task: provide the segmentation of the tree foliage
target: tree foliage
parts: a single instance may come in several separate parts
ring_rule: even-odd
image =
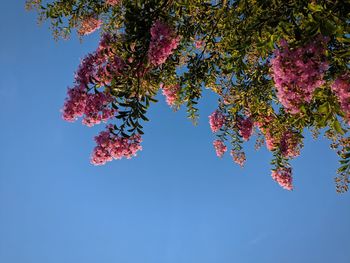
[[[141,149],[142,123],[147,120],[147,110],[160,88],[163,92],[169,105],[176,109],[182,105],[186,106],[188,117],[195,122],[198,117],[197,104],[205,87],[219,95],[217,110],[210,117],[210,125],[217,138],[213,143],[219,157],[229,148],[235,162],[243,166],[245,159],[242,144],[250,138],[254,131],[257,135],[257,147],[265,142],[268,149],[273,153],[272,178],[288,191],[293,188],[290,160],[298,156],[303,144],[303,134],[307,128],[317,137],[321,133],[331,140],[331,147],[336,150],[340,158],[340,167],[335,181],[338,193],[348,191],[350,162],[350,140],[348,135],[350,119],[350,0],[230,0],[215,1],[185,0],[59,0],[48,2],[33,0],[27,2],[27,9],[35,8],[38,12],[40,21],[48,20],[55,39],[68,38],[75,29],[81,37],[101,28],[101,41],[95,52],[86,56],[77,70],[74,85],[69,91],[63,110],[63,117],[70,122],[80,117],[87,126],[109,121],[108,128],[95,138],[97,144],[92,156],[93,164],[103,164],[110,160],[133,156]]]

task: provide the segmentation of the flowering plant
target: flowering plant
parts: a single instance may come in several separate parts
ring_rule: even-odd
[[[58,0],[44,3],[40,0],[29,0],[26,7],[38,9],[40,21],[49,20],[55,38],[68,38],[75,28],[80,37],[101,30],[101,39],[96,51],[83,58],[77,70],[73,87],[69,89],[62,111],[64,120],[73,121],[81,117],[83,124],[90,126],[104,122],[110,124],[95,139],[97,145],[92,154],[91,163],[99,165],[115,159],[133,157],[141,148],[142,122],[147,121],[146,112],[151,102],[156,102],[155,96],[160,88],[169,105],[175,109],[185,104],[189,118],[195,121],[198,116],[197,102],[201,98],[203,88],[209,88],[219,96],[217,109],[209,117],[210,128],[217,136],[213,144],[218,156],[223,156],[228,149],[235,162],[242,166],[246,159],[242,144],[257,134],[257,145],[261,146],[265,140],[267,149],[273,153],[272,168],[272,178],[285,189],[293,190],[292,169],[289,161],[298,156],[303,145],[303,132],[309,128],[316,138],[321,132],[331,140],[331,145],[338,153],[341,165],[335,180],[338,193],[348,191],[350,160],[350,140],[348,136],[350,117],[350,37],[350,3],[346,0],[318,0],[308,1],[274,0],[265,1],[253,0],[189,1],[157,0]]]

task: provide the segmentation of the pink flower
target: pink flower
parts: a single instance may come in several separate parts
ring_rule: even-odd
[[[166,97],[166,101],[169,106],[170,106],[174,105],[178,97],[178,93],[180,90],[180,86],[179,84],[169,85],[165,85],[161,84],[162,92],[162,94]]]
[[[300,155],[300,148],[299,141],[297,135],[291,131],[287,130],[289,131],[284,132],[280,143],[280,149],[283,156],[287,158],[294,158]]]
[[[253,128],[253,123],[250,117],[249,117],[245,119],[241,118],[238,118],[238,125],[239,133],[243,138],[246,141],[248,141],[252,134]]]
[[[98,29],[99,29],[102,24],[102,21],[97,19],[93,17],[86,17],[81,21],[80,26],[78,30],[78,34],[81,35],[87,35],[92,33]]]
[[[107,106],[113,101],[113,97],[111,95],[103,93],[97,93],[95,94],[88,94],[87,100],[86,103],[84,110],[84,115],[83,124],[89,127],[91,127],[94,125],[101,123],[101,121],[105,122],[109,119],[113,117],[114,117],[115,112],[116,111]]]
[[[222,141],[218,140],[215,140],[213,143],[217,156],[221,158],[227,150],[227,148]]]
[[[239,152],[232,150],[231,150],[230,154],[232,157],[235,163],[236,163],[242,167],[244,166],[246,159],[245,153],[243,152]]]
[[[84,113],[85,108],[87,99],[87,95],[86,90],[84,87],[80,86],[76,86],[72,88],[69,88],[67,93],[68,97],[66,99],[63,107],[62,114],[63,119],[69,122],[74,122],[78,117],[82,117]]]
[[[209,121],[210,127],[213,133],[214,133],[220,130],[222,126],[223,126],[225,122],[225,118],[221,112],[217,110],[216,109],[209,117]]]
[[[180,37],[176,35],[173,29],[168,25],[158,20],[153,23],[150,31],[151,35],[151,40],[148,52],[148,56],[149,62],[155,66],[158,66],[165,63],[166,59],[170,56],[177,47],[180,41]]]
[[[286,168],[282,167],[275,170],[272,170],[272,174],[271,175],[274,180],[282,187],[287,190],[293,190],[292,180],[293,180],[292,176],[292,172],[291,168]]]
[[[139,150],[142,150],[142,146],[140,144],[142,141],[140,135],[134,135],[128,138],[120,137],[110,132],[109,128],[107,126],[108,130],[102,131],[99,135],[95,137],[95,140],[97,145],[94,149],[91,158],[91,163],[95,165],[103,165],[107,162],[111,161],[114,159],[120,159],[125,158],[129,159],[136,155]]]
[[[120,0],[106,0],[106,4],[111,5],[109,6],[114,6],[119,4],[120,2]]]
[[[281,48],[274,51],[274,57],[271,61],[272,69],[272,75],[277,91],[277,96],[282,105],[291,113],[296,115],[300,110],[300,106],[304,103],[309,103],[312,98],[314,90],[324,84],[323,75],[328,68],[328,64],[325,57],[325,45],[328,39],[320,36],[318,38],[306,45],[292,49],[289,48],[288,44],[285,40],[281,40]]]
[[[196,49],[199,49],[203,47],[204,43],[204,41],[202,40],[196,40],[194,43]]]
[[[333,91],[336,95],[340,104],[341,109],[345,114],[349,124],[350,124],[350,74],[343,74],[337,78],[331,86],[331,87]]]

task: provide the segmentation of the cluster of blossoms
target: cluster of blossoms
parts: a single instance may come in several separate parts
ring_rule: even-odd
[[[157,19],[152,26],[150,32],[151,36],[151,40],[148,52],[148,56],[149,62],[155,66],[158,66],[165,63],[166,59],[170,56],[177,47],[180,41],[180,37],[176,35],[173,29],[168,25],[164,23]]]
[[[90,126],[101,123],[101,120],[105,122],[114,116],[115,112],[110,106],[113,98],[107,91],[96,93],[88,93],[88,84],[97,85],[106,85],[111,82],[112,74],[119,74],[123,67],[123,62],[117,57],[113,57],[112,61],[108,61],[109,57],[108,50],[108,44],[111,40],[109,35],[104,35],[96,52],[90,54],[83,59],[75,75],[75,87],[68,89],[67,96],[63,109],[63,119],[70,122],[74,121],[79,117],[84,117],[83,124]]]
[[[178,93],[180,90],[180,86],[179,84],[169,85],[165,85],[161,84],[162,94],[166,97],[166,101],[169,106],[173,106],[178,97]]]
[[[91,158],[91,163],[95,165],[103,165],[107,162],[111,161],[114,159],[122,159],[123,157],[129,159],[136,155],[139,150],[142,150],[142,146],[140,144],[142,140],[139,135],[135,135],[128,138],[119,137],[110,132],[111,127],[107,127],[108,129],[102,132],[97,136],[95,138],[97,145],[94,149]]]
[[[227,150],[227,148],[221,140],[215,140],[213,143],[217,156],[221,158]]]
[[[109,119],[113,117],[115,113],[114,109],[110,108],[109,105],[113,100],[112,95],[104,93],[89,94],[85,91],[87,90],[81,86],[77,86],[68,90],[68,97],[65,102],[63,109],[63,119],[70,122],[74,122],[78,117],[84,116],[82,123],[90,127],[103,121],[105,122]]]
[[[309,103],[312,98],[314,90],[324,84],[323,75],[328,68],[328,64],[325,57],[325,46],[327,39],[320,36],[313,41],[312,41],[306,45],[292,49],[289,48],[288,44],[285,40],[281,40],[281,48],[274,51],[274,57],[271,61],[272,69],[272,75],[277,91],[278,98],[281,103],[290,113],[295,114],[300,111],[300,107],[304,102]]]
[[[102,24],[102,21],[93,17],[86,17],[81,21],[80,26],[78,30],[78,34],[81,35],[87,35],[92,33],[98,29],[99,29]]]
[[[296,134],[291,131],[287,130],[289,131],[284,132],[281,139],[280,144],[280,149],[283,156],[287,158],[294,158],[300,155],[300,146],[298,138]]]
[[[342,111],[346,114],[346,118],[348,119],[348,123],[350,124],[350,74],[343,74],[335,80],[331,87],[333,91],[337,96],[338,100],[339,100]]]
[[[241,166],[242,168],[244,165],[246,160],[246,156],[244,152],[239,152],[232,150],[231,149],[230,154],[232,157],[234,162]]]
[[[120,0],[106,0],[106,4],[112,6],[118,5],[120,2]]]
[[[249,117],[245,119],[243,118],[238,118],[237,125],[239,130],[239,134],[242,136],[245,141],[248,141],[252,134],[253,128],[253,122],[250,117]]]
[[[222,126],[223,126],[225,122],[225,118],[223,114],[220,111],[216,110],[209,116],[209,121],[210,127],[213,133],[214,133],[220,130]]]
[[[267,116],[263,118],[263,121],[259,122],[255,122],[254,125],[258,127],[263,134],[265,138],[266,147],[269,151],[273,151],[276,147],[276,140],[272,135],[271,131],[270,131],[269,127],[273,121],[274,118],[271,116]]]
[[[89,127],[101,123],[101,121],[105,122],[109,119],[113,117],[115,113],[115,110],[107,106],[113,101],[113,97],[109,94],[101,93],[97,93],[95,94],[87,94],[87,98],[86,103],[84,110],[84,115],[83,124]]]
[[[204,41],[202,40],[196,40],[194,43],[195,48],[198,49],[202,48],[204,45]]]
[[[280,167],[279,169],[273,170],[271,175],[274,180],[282,187],[287,190],[293,190],[292,179],[292,172],[291,168]]]

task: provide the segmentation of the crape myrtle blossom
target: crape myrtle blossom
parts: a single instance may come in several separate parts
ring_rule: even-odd
[[[242,136],[245,141],[248,141],[252,134],[253,128],[253,122],[250,117],[246,118],[246,119],[239,117],[237,121],[237,125],[239,130],[239,134]]]
[[[244,165],[246,160],[246,156],[244,152],[232,150],[231,149],[230,154],[232,157],[234,162],[241,166],[242,168]]]
[[[173,106],[175,103],[178,97],[178,93],[180,90],[180,86],[179,84],[167,85],[161,84],[160,87],[162,90],[162,94],[166,97],[166,101],[169,106]]]
[[[94,149],[92,153],[91,159],[91,163],[95,165],[103,165],[107,162],[111,161],[114,159],[120,159],[125,158],[129,159],[136,155],[139,150],[142,150],[142,146],[140,144],[142,140],[140,135],[134,135],[128,138],[121,137],[112,133],[111,130],[113,126],[109,125],[106,130],[101,132],[99,135],[95,137],[95,141],[97,145]]]
[[[274,180],[282,187],[287,190],[293,190],[292,180],[293,182],[292,173],[292,169],[290,168],[281,167],[274,170],[272,170],[272,174],[271,175]]]
[[[221,140],[215,140],[213,143],[217,156],[221,158],[227,150],[227,148]]]
[[[300,155],[300,147],[298,138],[296,133],[291,132],[293,131],[287,130],[289,131],[284,132],[281,139],[280,144],[280,149],[283,156],[287,158],[294,158]]]
[[[336,95],[340,104],[341,111],[342,110],[345,114],[349,125],[350,123],[350,74],[348,73],[349,74],[344,74],[340,76],[335,80],[331,86],[331,88]]]
[[[222,126],[223,126],[225,122],[225,118],[223,114],[218,110],[215,110],[209,117],[209,121],[210,127],[213,133],[214,133],[220,130]]]
[[[171,27],[165,23],[157,19],[153,24],[150,31],[151,36],[151,40],[148,52],[148,56],[149,62],[155,66],[158,66],[165,63],[166,59],[170,56],[177,47],[180,41],[180,37],[176,35],[175,31]]]
[[[275,150],[276,146],[276,139],[272,136],[272,132],[271,132],[269,127],[272,123],[274,119],[274,117],[270,116],[266,116],[262,118],[262,121],[256,122],[254,122],[254,125],[258,127],[264,136],[265,138],[266,148],[270,151],[271,151]]]
[[[109,6],[114,6],[119,4],[121,0],[106,0],[106,4],[111,5]]]
[[[63,119],[70,122],[74,121],[79,117],[83,117],[83,123],[89,127],[106,121],[114,116],[115,110],[111,108],[111,104],[113,101],[113,97],[107,91],[95,93],[88,92],[90,84],[93,85],[105,86],[109,84],[112,78],[112,74],[117,75],[121,72],[124,66],[124,62],[118,57],[113,55],[112,60],[108,61],[109,57],[108,46],[112,38],[108,35],[104,35],[101,40],[98,49],[93,53],[86,56],[81,62],[75,75],[75,87],[68,89],[67,95],[63,108]]]
[[[294,48],[290,48],[285,40],[280,41],[280,48],[274,51],[274,57],[271,61],[272,71],[272,75],[277,91],[277,96],[282,105],[292,114],[297,114],[300,110],[300,106],[304,103],[309,103],[312,98],[314,90],[324,84],[323,75],[328,68],[328,64],[325,57],[325,46],[328,40],[327,38],[318,35],[318,37],[306,45]]]
[[[87,35],[92,33],[98,29],[99,29],[102,24],[102,21],[93,17],[86,17],[81,21],[80,26],[78,30],[78,34],[81,35]]]

